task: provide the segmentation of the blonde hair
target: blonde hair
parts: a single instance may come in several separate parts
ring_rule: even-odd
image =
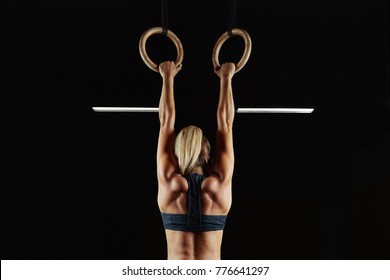
[[[202,130],[198,127],[190,125],[190,126],[183,128],[177,136],[175,142],[175,155],[177,158],[179,167],[181,174],[185,176],[192,172],[194,168],[200,165],[203,167],[207,164],[209,160],[210,146],[209,142],[206,137],[203,136]]]

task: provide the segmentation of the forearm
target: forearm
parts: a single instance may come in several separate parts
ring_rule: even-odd
[[[168,125],[174,125],[175,117],[175,113],[174,92],[174,79],[173,77],[171,78],[163,78],[162,92],[161,94],[159,106],[159,117],[161,126]]]
[[[220,79],[220,94],[217,113],[217,123],[219,129],[225,128],[232,129],[235,113],[235,109],[233,96],[232,91],[231,78],[226,78],[224,77]]]

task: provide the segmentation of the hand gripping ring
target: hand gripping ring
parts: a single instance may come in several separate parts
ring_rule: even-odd
[[[144,32],[141,37],[139,43],[139,51],[142,59],[147,66],[151,69],[156,72],[159,72],[159,66],[154,63],[149,57],[146,51],[146,42],[148,38],[152,35],[157,34],[163,34],[163,28],[161,27],[152,27]],[[169,30],[168,31],[166,36],[172,40],[176,47],[177,51],[177,57],[175,63],[176,66],[178,66],[182,63],[183,59],[183,47],[179,39],[174,33]]]
[[[244,67],[248,60],[251,53],[252,46],[251,39],[249,35],[246,31],[242,29],[238,29],[234,28],[233,30],[232,28],[232,36],[236,35],[240,36],[244,39],[245,47],[244,53],[241,59],[236,65],[235,74],[239,71]],[[219,53],[221,48],[224,43],[229,37],[229,36],[228,32],[224,32],[217,41],[214,47],[212,57],[212,61],[214,68],[219,67],[220,67],[219,58]]]

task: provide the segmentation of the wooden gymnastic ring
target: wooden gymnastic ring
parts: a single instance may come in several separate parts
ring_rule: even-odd
[[[245,44],[245,48],[244,53],[241,59],[236,65],[235,74],[239,71],[244,67],[248,60],[251,53],[252,46],[251,39],[249,35],[246,31],[242,29],[238,29],[234,28],[233,30],[232,28],[232,36],[236,36],[237,35],[243,38]],[[220,67],[219,58],[219,53],[222,46],[226,40],[230,37],[227,31],[220,36],[220,37],[217,41],[214,47],[212,57],[212,61],[214,68],[219,67]]]
[[[146,42],[148,38],[152,35],[157,34],[163,34],[163,28],[161,27],[154,27],[145,31],[142,35],[139,42],[139,51],[142,59],[147,66],[151,69],[156,72],[159,72],[159,66],[154,63],[149,57],[146,51]],[[182,63],[183,59],[183,47],[179,39],[174,33],[169,30],[168,31],[166,36],[172,40],[176,47],[177,51],[177,57],[175,63],[176,66],[178,66]]]

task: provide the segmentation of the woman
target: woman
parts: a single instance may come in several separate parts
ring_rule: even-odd
[[[173,62],[164,62],[158,66],[163,82],[159,108],[160,129],[157,153],[158,201],[167,238],[168,259],[220,259],[220,252],[226,216],[231,206],[231,198],[232,178],[234,166],[234,158],[232,132],[232,128],[235,112],[231,82],[236,66],[232,63],[226,63],[214,71],[220,77],[220,94],[217,115],[216,150],[213,162],[207,172],[204,168],[208,162],[210,146],[208,140],[204,137],[200,128],[194,126],[184,127],[176,137],[175,130],[174,77],[181,69],[181,65],[177,67]]]

